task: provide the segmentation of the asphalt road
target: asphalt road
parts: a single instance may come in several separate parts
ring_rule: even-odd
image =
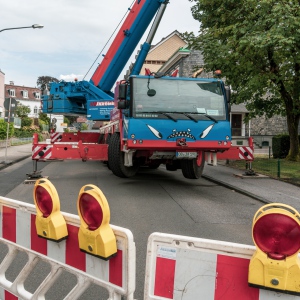
[[[43,168],[43,175],[48,176],[56,188],[60,197],[62,211],[77,214],[76,203],[79,190],[84,184],[96,184],[106,196],[110,206],[112,224],[130,229],[133,233],[136,245],[137,253],[136,292],[135,299],[143,299],[143,290],[145,274],[145,264],[147,240],[149,235],[153,232],[161,232],[248,244],[253,244],[251,236],[251,228],[253,215],[262,204],[257,201],[214,183],[208,181],[204,179],[192,180],[184,179],[180,171],[170,173],[163,168],[155,170],[144,169],[135,177],[127,179],[117,178],[108,170],[106,166],[99,162],[63,161],[65,162],[39,163],[38,168]],[[0,172],[0,195],[33,204],[32,192],[33,184],[24,184],[25,174],[32,170],[32,163],[29,158]],[[96,299],[94,295],[99,295],[99,291],[95,289],[81,299]],[[64,280],[65,285],[72,285],[72,279]],[[55,299],[55,294],[48,299]]]

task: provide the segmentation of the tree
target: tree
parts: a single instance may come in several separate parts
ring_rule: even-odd
[[[48,91],[49,89],[50,91],[50,83],[53,82],[58,82],[60,81],[56,78],[49,76],[39,76],[37,80],[37,84],[38,88],[40,88],[43,93],[47,84]]]
[[[31,111],[30,107],[24,105],[19,102],[17,102],[17,108],[16,106],[15,112],[16,116],[22,119],[28,117],[28,115]]]
[[[193,17],[200,22],[200,33],[197,37],[190,33],[184,33],[183,35],[192,48],[202,51],[204,58],[206,70],[211,71],[221,69],[226,81],[236,93],[232,94],[233,104],[245,103],[250,112],[249,118],[266,115],[267,119],[278,114],[286,116],[290,140],[290,148],[287,160],[300,160],[298,133],[300,114],[300,20],[299,0],[284,0],[280,1],[270,0],[243,0],[239,1],[231,0],[188,0],[195,4],[192,8]]]

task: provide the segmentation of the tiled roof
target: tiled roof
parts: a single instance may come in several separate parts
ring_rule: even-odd
[[[19,100],[36,101],[40,100],[41,98],[41,91],[39,88],[33,87],[35,88],[31,87],[21,86],[9,84],[5,84],[5,98],[10,98],[8,97],[14,98]],[[9,92],[12,90],[14,90],[14,96]]]

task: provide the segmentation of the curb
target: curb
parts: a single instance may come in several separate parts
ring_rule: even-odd
[[[219,180],[218,180],[207,175],[202,175],[202,178],[207,179],[207,180],[225,187],[229,189],[233,190],[241,194],[242,194],[266,204],[273,203],[261,197],[249,192],[234,186],[227,183],[223,181]]]
[[[0,165],[0,170],[2,170],[8,167],[9,166],[10,166],[16,163],[26,159],[27,158],[31,157],[31,154],[28,155],[20,158],[19,158],[6,164],[5,163],[1,164]]]

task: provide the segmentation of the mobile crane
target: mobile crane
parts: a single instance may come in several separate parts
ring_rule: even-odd
[[[152,168],[157,168],[163,163],[170,172],[181,168],[184,177],[195,180],[201,176],[204,166],[206,153],[214,154],[232,150],[229,112],[230,90],[226,88],[223,81],[217,78],[206,79],[202,78],[185,78],[164,76],[160,74],[139,75],[143,64],[148,53],[155,33],[168,3],[168,0],[136,0],[130,9],[128,15],[105,56],[93,75],[90,81],[82,81],[51,83],[50,94],[43,96],[43,112],[49,114],[86,115],[87,119],[109,121],[109,124],[100,128],[99,132],[54,133],[51,143],[39,143],[36,136],[33,140],[33,151],[32,158],[35,162],[43,160],[64,159],[98,160],[106,162],[109,168],[118,177],[130,177],[135,175],[140,167],[146,166]],[[146,41],[142,46],[130,75],[129,80],[118,82],[113,93],[111,91],[117,79],[153,18],[154,20]]]

